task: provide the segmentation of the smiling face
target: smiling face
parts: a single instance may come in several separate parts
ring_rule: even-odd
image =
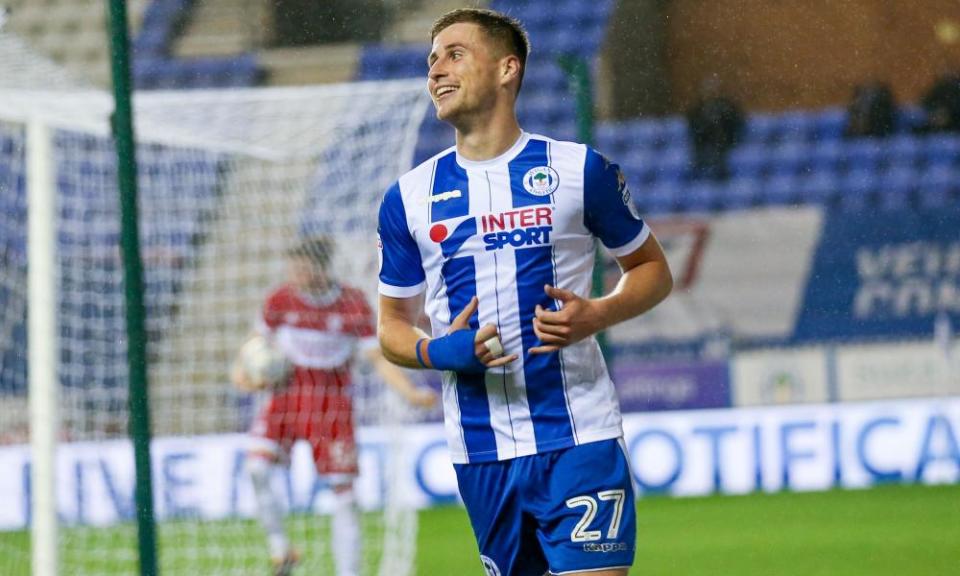
[[[428,89],[436,108],[438,119],[457,125],[483,116],[496,105],[498,98],[502,97],[504,82],[501,72],[504,58],[479,25],[463,22],[450,25],[435,36],[429,58]]]

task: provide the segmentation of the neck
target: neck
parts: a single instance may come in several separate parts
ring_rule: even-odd
[[[512,106],[508,109],[499,110],[495,109],[489,115],[471,122],[456,125],[456,144],[458,153],[467,160],[481,161],[495,158],[509,149],[521,135],[521,130]]]

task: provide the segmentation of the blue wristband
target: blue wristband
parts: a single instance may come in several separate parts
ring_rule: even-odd
[[[417,360],[421,367],[428,368],[424,361],[421,350],[421,343],[428,338],[422,338],[417,341],[415,346],[416,356]]]
[[[478,330],[459,330],[442,337],[430,340],[428,344],[428,352],[433,368],[471,374],[483,374],[487,368],[477,357],[475,353],[475,336]]]

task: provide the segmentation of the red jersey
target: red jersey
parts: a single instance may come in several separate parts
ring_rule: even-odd
[[[254,423],[251,432],[253,436],[263,438],[287,451],[297,439],[307,440],[311,444],[317,469],[320,474],[356,474],[357,464],[353,426],[351,397],[348,390],[351,358],[364,339],[373,339],[375,332],[373,313],[359,290],[349,287],[342,287],[324,297],[315,297],[301,292],[289,285],[283,285],[266,299],[261,318],[260,331],[271,336],[275,344],[294,364],[295,370],[288,386],[275,392]]]
[[[296,367],[291,386],[324,386],[343,387],[348,381],[352,357],[362,340],[374,337],[376,332],[373,313],[361,292],[355,288],[344,286],[321,298],[306,294],[289,285],[283,285],[267,297],[262,313],[262,329],[270,333],[275,344]]]

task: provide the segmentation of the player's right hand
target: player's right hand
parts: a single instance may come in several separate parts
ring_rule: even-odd
[[[504,366],[518,359],[518,354],[496,355],[485,342],[494,338],[500,341],[497,327],[493,324],[486,324],[476,331],[474,339],[474,352],[479,361],[489,368]],[[478,307],[478,299],[475,295],[464,309],[456,316],[450,327],[450,333],[469,328],[469,320]]]
[[[428,409],[433,407],[437,401],[437,395],[433,390],[426,388],[415,388],[405,395],[406,401],[414,407]]]

